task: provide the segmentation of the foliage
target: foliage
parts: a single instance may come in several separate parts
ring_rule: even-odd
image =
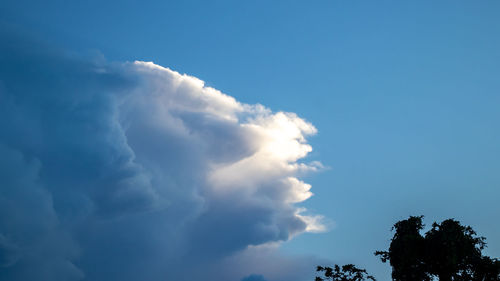
[[[327,280],[334,281],[359,281],[370,280],[377,281],[374,277],[367,274],[366,270],[357,268],[355,265],[351,264],[344,265],[341,267],[336,264],[333,268],[329,267],[325,267],[319,266],[317,268],[317,272],[323,272],[324,277],[316,277],[315,281],[323,281]]]
[[[416,217],[412,216],[409,219],[397,222],[392,229],[397,231],[396,232],[390,245],[388,252],[377,251],[375,254],[380,255],[383,262],[390,261],[390,263],[393,268],[392,276],[393,280],[410,281],[427,281],[431,279],[426,270],[426,267],[423,258],[425,254],[425,242],[424,237],[420,236],[420,232],[424,226],[422,222],[422,216]]]
[[[500,261],[482,255],[482,251],[486,245],[484,237],[478,237],[475,231],[469,226],[462,226],[458,221],[451,219],[445,220],[441,224],[433,223],[432,227],[423,237],[420,233],[424,226],[422,222],[423,216],[412,216],[407,219],[397,222],[394,226],[395,233],[388,251],[378,251],[374,254],[380,256],[383,263],[389,261],[392,268],[392,279],[396,281],[429,281],[436,277],[441,281],[500,281]]]

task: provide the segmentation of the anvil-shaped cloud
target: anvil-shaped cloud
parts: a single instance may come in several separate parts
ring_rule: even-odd
[[[311,197],[310,186],[299,179],[301,174],[322,168],[318,161],[307,164],[298,162],[312,150],[305,137],[316,132],[314,126],[292,113],[274,112],[261,105],[248,105],[205,85],[203,81],[148,62],[111,63],[100,60],[88,60],[64,54],[12,36],[0,49],[0,280],[191,280],[203,276],[218,280],[238,280],[252,273],[265,273],[278,281],[280,274],[270,269],[259,268],[258,255],[273,255],[262,249],[306,231],[322,231],[321,217],[304,215],[304,209],[294,205]],[[277,270],[290,272],[294,262],[289,260]],[[246,269],[239,271],[234,269],[243,259],[249,263]],[[234,267],[223,274],[213,268]]]

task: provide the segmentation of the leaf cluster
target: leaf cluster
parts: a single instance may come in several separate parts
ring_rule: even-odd
[[[315,281],[327,281],[325,280],[334,281],[361,281],[368,280],[377,281],[373,276],[369,275],[365,269],[361,269],[352,264],[349,264],[341,266],[335,264],[333,268],[329,267],[325,267],[319,266],[317,268],[317,272],[323,272],[324,277],[316,277]]]

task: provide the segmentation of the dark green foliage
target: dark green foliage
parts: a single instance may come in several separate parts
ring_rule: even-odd
[[[370,280],[377,281],[374,277],[367,274],[366,270],[358,268],[352,264],[348,264],[341,267],[338,265],[334,265],[334,268],[328,267],[317,266],[317,272],[323,272],[324,277],[316,277],[315,281],[323,281],[327,280],[334,281],[359,281]]]
[[[394,225],[395,234],[392,240],[388,251],[378,251],[374,254],[379,256],[383,262],[389,261],[392,268],[392,279],[396,281],[429,281],[436,276],[441,281],[500,281],[500,261],[483,256],[481,252],[486,245],[484,237],[478,237],[470,226],[462,226],[458,221],[451,219],[445,220],[440,224],[434,223],[429,231],[423,237],[420,232],[423,228],[422,217],[413,217],[400,221]]]

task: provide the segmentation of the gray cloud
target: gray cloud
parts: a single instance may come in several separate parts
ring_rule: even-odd
[[[0,48],[0,223],[0,280],[192,280],[203,272],[215,280],[239,280],[251,274],[262,272],[267,280],[278,280],[301,267],[273,250],[258,248],[288,240],[304,231],[321,231],[323,227],[318,216],[307,216],[295,204],[311,197],[310,186],[298,179],[301,174],[317,170],[321,165],[299,163],[311,150],[305,138],[317,131],[312,125],[292,113],[274,113],[263,106],[243,104],[213,88],[205,87],[203,81],[148,62],[118,63],[84,59],[6,33]],[[272,269],[260,261],[267,259],[276,263]]]
[[[241,281],[266,281],[266,279],[261,275],[253,274],[251,275],[250,275],[242,279]]]

